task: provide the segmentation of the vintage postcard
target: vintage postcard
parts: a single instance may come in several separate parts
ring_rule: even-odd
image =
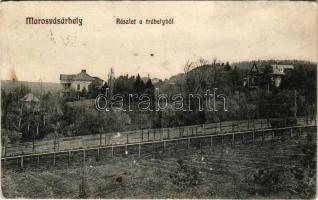
[[[0,3],[0,15],[1,115],[1,192],[3,198],[96,199],[236,199],[312,199],[316,197],[317,83],[317,3],[301,1],[119,1],[24,1],[14,2],[8,1]]]

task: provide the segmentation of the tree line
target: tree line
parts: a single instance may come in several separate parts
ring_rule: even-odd
[[[186,106],[191,107],[191,111],[175,111],[169,108],[158,112],[143,112],[136,110],[129,112],[114,111],[108,112],[99,112],[93,107],[73,107],[68,105],[69,99],[62,98],[59,94],[47,92],[38,97],[40,102],[36,109],[26,107],[20,99],[32,91],[24,85],[20,85],[14,91],[8,92],[2,89],[1,96],[1,115],[2,128],[10,132],[10,140],[14,140],[14,136],[21,137],[23,141],[33,140],[38,138],[68,136],[101,133],[147,128],[171,127],[207,123],[226,120],[237,120],[259,118],[281,118],[299,116],[315,116],[316,110],[316,65],[312,63],[296,62],[287,62],[294,65],[294,69],[285,75],[279,88],[271,86],[269,91],[265,84],[260,84],[256,90],[244,87],[242,82],[248,70],[237,65],[227,62],[223,63],[215,59],[211,61],[204,59],[200,59],[196,61],[188,61],[184,66],[182,74],[176,76],[172,79],[167,79],[154,84],[149,77],[145,82],[138,73],[136,76],[122,75],[115,77],[113,68],[108,74],[108,79],[102,86],[92,83],[87,91],[80,94],[87,99],[93,99],[99,94],[105,93],[107,87],[110,91],[110,95],[121,94],[127,103],[129,94],[147,94],[155,102],[155,88],[159,88],[162,93],[169,95],[180,94],[187,100],[190,94],[204,94],[206,90],[216,88],[227,96],[229,110],[225,112],[221,109],[217,112],[200,111],[196,100],[191,101],[185,101]],[[255,63],[262,66],[263,82],[267,83],[270,79],[268,69],[273,62],[250,61],[250,67]]]

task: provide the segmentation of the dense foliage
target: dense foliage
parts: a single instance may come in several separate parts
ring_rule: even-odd
[[[184,107],[189,108],[185,111],[177,111],[172,108],[172,103],[168,101],[168,106],[164,109],[157,112],[143,111],[136,109],[131,111],[113,110],[106,112],[97,111],[93,106],[71,106],[67,103],[71,99],[65,99],[58,93],[47,92],[38,96],[40,103],[33,107],[27,107],[20,99],[32,91],[22,84],[13,91],[1,91],[2,129],[6,129],[8,134],[15,134],[20,133],[22,140],[29,140],[46,137],[55,137],[60,135],[69,136],[128,130],[133,129],[167,127],[207,123],[223,120],[230,120],[260,118],[269,118],[303,116],[314,118],[316,111],[316,65],[308,62],[294,61],[265,61],[245,62],[232,64],[219,62],[215,59],[211,62],[201,59],[195,62],[187,62],[184,67],[184,72],[165,80],[154,83],[150,78],[142,79],[138,73],[137,76],[122,75],[115,78],[113,69],[108,75],[108,79],[102,87],[96,83],[92,83],[87,91],[83,91],[78,94],[74,94],[74,97],[93,101],[98,94],[105,94],[107,87],[110,97],[118,94],[122,95],[124,103],[123,109],[128,110],[129,94],[147,95],[151,103],[151,109],[154,110],[157,102],[156,89],[160,90],[160,94],[164,94],[170,97],[179,93],[184,99]],[[189,94],[205,95],[207,90],[212,90],[216,87],[218,94],[223,94],[226,98],[227,111],[223,110],[224,102],[218,101],[213,111],[200,110],[199,103],[206,104],[205,99],[201,103],[196,98],[189,100]],[[279,88],[274,87],[270,79],[269,65],[274,64],[291,64],[295,67],[285,75]],[[248,71],[254,64],[259,65],[262,76],[259,86],[255,89],[244,87],[242,82]],[[135,109],[138,104],[138,99],[134,99],[130,106]]]

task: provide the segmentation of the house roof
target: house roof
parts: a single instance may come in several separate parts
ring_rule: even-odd
[[[101,81],[103,80],[97,77],[93,77],[86,73],[86,70],[82,70],[80,73],[76,74],[60,74],[60,80],[65,81],[93,81],[98,80],[96,81]]]
[[[69,80],[67,81],[72,80],[73,80],[73,78],[77,75],[70,75],[64,74],[60,74],[60,80]]]
[[[247,75],[259,75],[260,73],[257,65],[255,64],[257,63],[253,63],[253,65],[249,72],[248,71]]]
[[[28,102],[36,102],[36,103],[41,101],[34,95],[35,94],[29,93],[27,94],[22,98],[21,97],[21,101]]]
[[[292,65],[271,65],[274,69],[275,67],[278,68],[290,69],[294,69],[294,66]]]

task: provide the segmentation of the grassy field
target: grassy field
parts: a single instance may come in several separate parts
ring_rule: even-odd
[[[102,159],[98,161],[89,157],[85,164],[76,161],[70,165],[59,165],[55,167],[48,167],[30,168],[22,170],[2,169],[2,190],[4,197],[11,198],[139,198],[313,198],[315,186],[316,171],[309,173],[308,168],[304,163],[304,159],[308,157],[303,148],[312,145],[316,146],[314,138],[302,137],[280,141],[268,142],[264,144],[249,144],[234,146],[217,146],[210,148],[172,151],[167,153],[158,152],[146,155],[140,158],[131,155],[114,157],[113,159]],[[301,171],[301,176],[297,174]]]

